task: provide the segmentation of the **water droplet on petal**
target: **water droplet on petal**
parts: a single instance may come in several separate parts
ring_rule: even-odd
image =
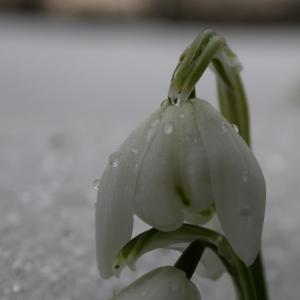
[[[153,126],[157,126],[160,122],[160,120],[159,119],[155,119],[151,121],[150,125]]]
[[[116,296],[120,291],[119,290],[115,290],[113,293],[113,296]]]
[[[182,112],[179,116],[179,117],[184,118],[184,114]]]
[[[93,184],[95,189],[98,189],[100,184],[100,179],[96,179]]]
[[[109,164],[114,168],[116,168],[119,164],[123,156],[123,154],[117,150],[117,151],[111,154],[109,158]]]
[[[239,130],[239,129],[237,125],[233,124],[231,124],[234,129],[238,134]]]
[[[155,119],[153,120],[149,123],[150,127],[146,133],[144,135],[145,138],[148,139],[152,137],[155,132],[157,126],[160,122],[160,120],[159,119]]]
[[[169,104],[169,100],[167,99],[163,101],[162,100],[161,107],[165,107]]]
[[[177,292],[178,288],[177,284],[173,283],[171,286],[171,290],[175,292]]]
[[[228,124],[227,123],[223,121],[222,124],[222,126],[221,127],[223,132],[227,132],[228,130]]]
[[[248,182],[249,180],[249,175],[247,171],[243,171],[242,176],[244,182]]]
[[[241,208],[240,212],[241,216],[245,217],[249,217],[251,214],[251,208],[247,206],[246,206],[242,208]]]
[[[171,98],[171,101],[172,105],[179,106],[180,102],[180,101],[178,97],[174,98]]]
[[[174,126],[172,122],[170,121],[164,121],[163,125],[163,129],[165,134],[171,134],[174,128]]]
[[[132,152],[137,153],[135,154],[139,153],[140,149],[141,148],[135,147],[133,149],[132,147]]]
[[[132,141],[135,141],[135,136],[130,137],[132,138]]]

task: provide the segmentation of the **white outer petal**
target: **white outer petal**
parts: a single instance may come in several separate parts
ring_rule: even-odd
[[[227,121],[209,104],[205,101],[198,99],[193,99],[192,102],[196,109],[198,126],[205,146],[209,162],[216,209],[222,227],[226,236],[237,255],[244,261],[247,266],[251,265],[254,261],[258,253],[260,247],[265,208],[266,192],[265,181],[260,167],[251,150],[244,141]]]
[[[155,112],[129,136],[115,153],[116,158],[116,164],[108,164],[101,179],[98,192],[95,218],[97,261],[99,273],[104,278],[108,278],[112,276],[112,264],[114,259],[123,246],[130,240],[133,227],[133,209],[132,204],[139,167],[143,159],[143,157],[151,141],[157,126],[157,122],[155,120],[159,119],[161,114],[164,109],[160,108]],[[145,140],[145,134],[149,137]]]
[[[186,279],[185,284],[185,294],[183,299],[186,300],[201,300],[201,297],[199,292],[196,286],[188,279]]]
[[[184,272],[174,267],[168,267],[163,267],[153,270],[137,280],[133,283],[121,291],[115,296],[109,299],[110,300],[124,299],[125,298],[132,300],[138,300],[142,299],[153,300],[184,300],[184,297],[186,285],[186,277]],[[188,288],[190,293],[194,292],[190,286]],[[198,298],[189,298],[193,300]]]
[[[169,106],[164,112],[153,139],[148,148],[141,165],[138,177],[134,201],[134,211],[142,220],[155,228],[164,231],[170,231],[178,229],[183,224],[183,213],[182,209],[181,198],[176,191],[174,176],[176,172],[173,168],[173,163],[172,154],[174,127],[173,118],[173,106]]]
[[[174,107],[176,113],[174,122],[176,125],[174,148],[174,161],[178,166],[176,175],[177,183],[186,199],[186,203],[189,203],[185,207],[186,210],[193,212],[201,211],[209,207],[213,201],[213,199],[209,169],[209,164],[206,152],[197,124],[195,107],[189,102],[180,107]]]
[[[226,269],[224,265],[218,256],[214,252],[214,251],[208,248],[205,248],[204,252],[201,258],[201,263],[199,263],[196,269],[195,274],[201,277],[209,278],[215,280],[217,280],[225,271],[226,273]]]

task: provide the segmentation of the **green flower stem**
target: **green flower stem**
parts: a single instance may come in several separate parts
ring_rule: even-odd
[[[217,35],[211,30],[208,29],[199,34],[192,44],[183,52],[180,58],[180,62],[174,72],[169,91],[169,99],[176,99],[180,96],[182,98],[183,102],[186,101],[193,90],[196,84],[214,57],[222,48],[226,46],[226,42],[224,40],[221,36]]]
[[[238,125],[239,133],[249,146],[250,148],[250,136],[249,115],[248,111],[246,98],[242,83],[238,73],[233,76],[234,86],[229,88],[217,75],[217,84],[219,100],[220,107],[222,115],[232,124]]]
[[[201,241],[199,240],[195,240],[195,241],[191,243],[179,258],[175,264],[174,267],[175,267],[185,272],[188,279],[191,279],[200,260],[205,248]]]
[[[213,69],[217,76],[217,81],[219,100],[221,111],[223,115],[230,123],[235,124],[239,127],[239,132],[250,147],[249,122],[248,110],[246,98],[242,83],[239,74],[242,67],[237,57],[227,45],[225,40],[221,36],[216,34],[213,30],[207,29],[199,34],[192,44],[184,50],[180,57],[179,62],[173,74],[169,91],[169,100],[180,99],[185,101],[189,98],[196,96],[195,90],[195,86],[209,65]]]
[[[256,259],[252,265],[250,266],[250,270],[252,275],[256,291],[256,293],[258,296],[260,300],[268,300],[268,292],[265,277],[261,252],[260,251]]]
[[[220,258],[224,264],[232,278],[234,284],[236,288],[237,299],[242,300],[257,300],[255,289],[253,284],[253,280],[249,269],[245,265],[236,255],[225,237],[218,233],[211,230],[194,225],[185,224],[177,230],[170,232],[162,232],[155,229],[151,229],[139,235],[126,244],[119,253],[113,264],[113,270],[116,276],[126,265],[133,269],[135,263],[139,257],[148,252],[158,248],[163,248],[182,243],[190,243],[196,240],[200,240],[203,245],[213,250]]]

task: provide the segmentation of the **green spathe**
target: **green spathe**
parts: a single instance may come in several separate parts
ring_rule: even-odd
[[[112,263],[118,252],[131,238],[134,212],[144,221],[153,227],[163,231],[172,231],[178,229],[184,221],[184,212],[197,213],[210,207],[213,202],[225,236],[237,255],[248,265],[252,264],[259,250],[264,216],[266,193],[265,181],[260,167],[251,150],[227,120],[206,101],[195,98],[179,105],[173,105],[167,101],[130,135],[113,155],[100,181],[96,210],[96,235],[97,261],[100,274],[104,279],[112,276]]]

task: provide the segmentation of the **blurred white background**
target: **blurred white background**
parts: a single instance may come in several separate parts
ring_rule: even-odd
[[[203,29],[210,27],[223,36],[244,65],[242,76],[248,97],[251,116],[252,138],[253,148],[266,177],[268,193],[266,217],[262,243],[271,300],[297,300],[300,272],[300,186],[299,182],[300,74],[300,46],[299,25],[223,25],[215,23],[167,23],[162,21],[105,20],[76,20],[71,18],[30,16],[7,13],[0,13],[0,252],[0,300],[104,299],[155,266],[174,263],[177,254],[161,250],[159,255],[147,255],[141,259],[136,273],[124,271],[119,279],[102,280],[97,272],[94,241],[94,206],[97,191],[93,187],[93,181],[101,176],[109,156],[134,129],[166,98],[172,73],[182,51]],[[229,276],[224,276],[216,283],[195,278],[204,300],[235,299]],[[208,70],[197,86],[197,96],[210,102],[217,108],[215,81],[212,71]],[[138,221],[135,233],[146,227]]]

